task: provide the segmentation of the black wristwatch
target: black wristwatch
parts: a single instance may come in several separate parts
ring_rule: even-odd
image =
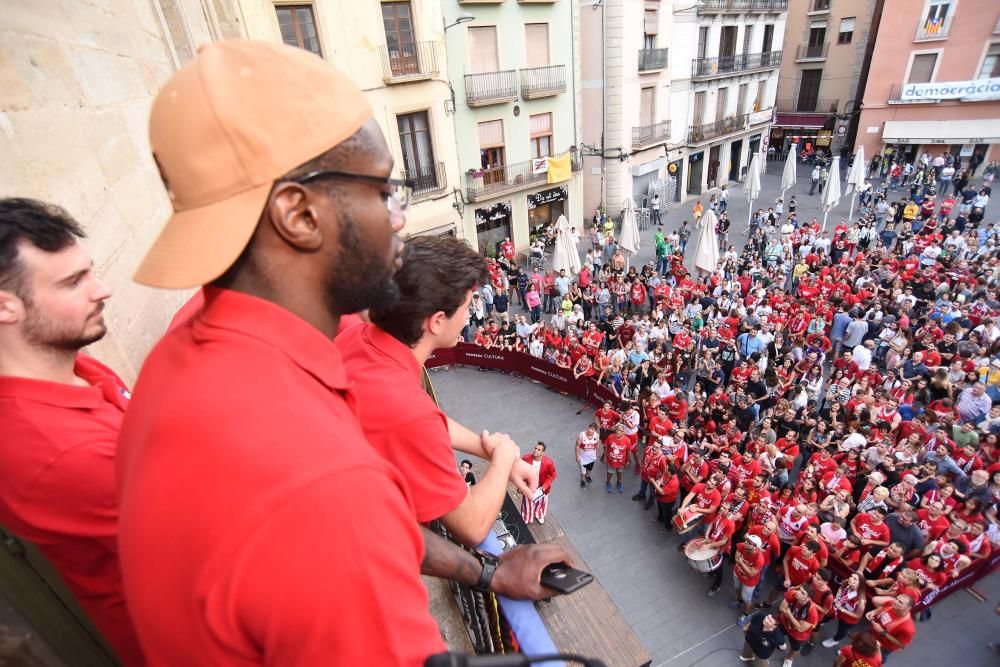
[[[490,586],[495,573],[500,564],[499,558],[484,552],[480,551],[476,553],[483,566],[483,569],[478,581],[473,587],[474,590],[485,593],[490,591]]]

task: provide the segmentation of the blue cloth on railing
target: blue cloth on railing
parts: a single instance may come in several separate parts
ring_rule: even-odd
[[[498,602],[517,639],[521,650],[525,655],[534,656],[558,653],[557,649],[538,613],[532,601],[512,600],[497,594]],[[498,557],[503,551],[503,547],[498,538],[491,531],[478,548],[483,551]],[[559,662],[537,663],[545,667],[559,667],[565,663]]]

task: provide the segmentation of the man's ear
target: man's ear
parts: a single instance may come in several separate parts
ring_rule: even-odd
[[[297,183],[281,183],[276,185],[267,202],[268,216],[272,227],[278,236],[293,247],[303,250],[316,250],[322,245],[323,237],[318,221],[318,217],[308,188]]]
[[[444,328],[445,322],[448,318],[444,311],[437,311],[430,316],[425,320],[424,327],[425,332],[433,336],[439,335]]]
[[[14,324],[24,319],[25,310],[24,301],[12,292],[4,290],[0,290],[0,324]]]

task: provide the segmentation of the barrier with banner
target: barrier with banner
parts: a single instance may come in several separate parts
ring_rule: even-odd
[[[616,404],[619,400],[612,390],[599,384],[591,378],[575,378],[572,371],[520,352],[484,348],[473,344],[460,343],[453,348],[435,350],[424,365],[429,369],[456,364],[497,369],[515,373],[539,382],[560,392],[572,395],[599,406],[607,399]],[[925,594],[915,607],[918,611],[929,607],[960,589],[968,587],[984,577],[1000,569],[1000,549],[995,549],[989,558],[969,566],[957,578],[950,580],[940,587]],[[837,562],[830,560],[829,568],[841,579],[852,572]]]

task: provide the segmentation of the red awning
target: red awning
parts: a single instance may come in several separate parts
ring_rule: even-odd
[[[823,115],[803,114],[785,114],[779,113],[773,127],[800,128],[821,128],[825,126],[828,116]]]

